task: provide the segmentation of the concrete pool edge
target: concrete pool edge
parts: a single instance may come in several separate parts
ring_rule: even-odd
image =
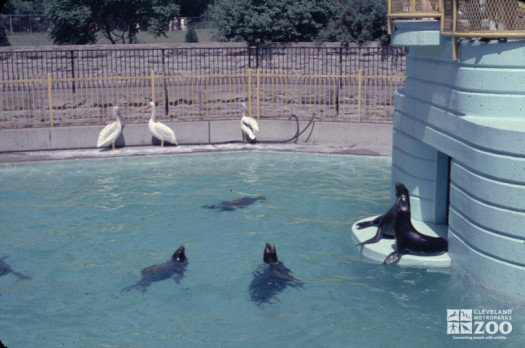
[[[366,156],[375,156],[390,157],[378,153],[365,147],[355,146],[338,146],[295,144],[236,144],[204,145],[191,145],[169,146],[163,148],[152,146],[137,146],[120,148],[114,151],[110,150],[92,149],[82,149],[35,151],[11,152],[0,153],[0,163],[13,163],[39,161],[58,160],[90,159],[101,158],[113,158],[135,156],[149,156],[221,152],[242,151],[264,151],[287,152],[295,152],[325,154],[355,155]]]
[[[96,140],[103,126],[86,126],[43,128],[7,129],[0,130],[0,163],[35,161],[55,159],[98,158],[143,155],[152,155],[220,151],[257,150],[380,156],[392,156],[392,123],[366,123],[315,121],[307,128],[308,122],[300,121],[299,130],[307,129],[293,142],[284,142],[296,134],[297,126],[296,121],[276,120],[260,120],[261,130],[256,139],[261,142],[254,145],[241,143],[240,125],[238,120],[216,121],[173,122],[168,124],[175,129],[179,146],[168,146],[162,149],[154,146],[146,124],[133,124],[125,125],[121,136],[115,145],[120,148],[116,151],[109,151],[95,148]]]

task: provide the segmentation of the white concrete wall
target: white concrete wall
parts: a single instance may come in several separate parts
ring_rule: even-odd
[[[96,144],[99,133],[104,126],[89,126],[17,129],[7,130],[0,130],[0,152],[35,151],[94,148]],[[298,139],[298,143],[305,144],[339,145],[344,146],[358,145],[362,148],[370,147],[378,150],[378,155],[390,155],[392,146],[392,123],[373,124],[367,123],[333,122],[314,121]],[[239,120],[217,121],[174,122],[165,123],[175,130],[177,140],[179,144],[207,144],[242,140]],[[296,134],[297,126],[295,120],[259,120],[260,131],[257,135],[258,141],[281,141],[290,139]],[[116,143],[117,146],[145,146],[155,143],[146,123],[142,124],[124,124],[122,134]],[[308,121],[300,121],[299,128],[301,132],[308,125]]]

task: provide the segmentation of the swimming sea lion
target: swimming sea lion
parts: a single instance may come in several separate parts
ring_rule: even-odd
[[[184,276],[188,262],[188,260],[185,255],[185,249],[184,245],[181,245],[172,256],[170,260],[164,263],[151,266],[144,268],[141,272],[142,278],[135,284],[122,289],[121,291],[129,291],[132,289],[142,290],[143,294],[146,291],[148,286],[153,282],[172,278],[178,285]]]
[[[434,237],[422,234],[415,229],[411,222],[411,215],[409,197],[408,191],[401,194],[396,200],[394,207],[395,214],[394,223],[394,228],[396,243],[396,250],[387,256],[384,261],[385,265],[400,260],[404,254],[409,254],[421,256],[431,256],[443,254],[448,251],[448,243],[446,239],[439,237]]]
[[[201,207],[211,209],[216,209],[222,211],[232,211],[236,209],[241,209],[254,203],[259,200],[265,201],[267,197],[261,196],[256,197],[243,197],[236,200],[230,201],[223,201],[218,205],[205,205]]]
[[[378,217],[373,220],[361,222],[356,225],[360,229],[369,227],[374,226],[378,226],[377,232],[375,236],[365,241],[356,245],[358,246],[375,243],[379,241],[381,237],[389,239],[394,239],[394,225],[393,227],[395,212],[395,203],[385,214]],[[397,181],[395,184],[396,193],[396,197],[398,197],[402,194],[408,194],[408,190],[404,185]]]
[[[251,300],[259,306],[263,303],[272,303],[271,300],[288,286],[295,288],[302,287],[303,282],[295,278],[290,275],[291,271],[287,268],[278,259],[275,246],[267,242],[265,248],[263,258],[264,264],[259,266],[253,273],[254,277],[249,286],[249,289]]]
[[[27,279],[31,279],[30,277],[14,271],[9,264],[7,264],[4,260],[8,257],[2,257],[4,258],[0,259],[0,276],[4,276],[10,273],[11,273],[18,277],[18,280]]]

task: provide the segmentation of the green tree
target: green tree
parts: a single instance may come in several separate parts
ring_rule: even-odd
[[[7,36],[7,34],[3,25],[0,22],[0,46],[9,46],[11,45]]]
[[[7,34],[4,27],[2,23],[0,21],[0,46],[10,46],[10,43],[8,39]],[[0,12],[2,12],[4,5],[5,4],[7,0],[0,0]]]
[[[320,41],[362,42],[371,41],[379,41],[386,44],[389,40],[387,32],[387,0],[341,0],[334,3],[336,16],[319,34],[318,39]]]
[[[46,12],[48,16],[54,23],[50,33],[51,37],[56,44],[83,44],[96,42],[98,35],[103,35],[114,44],[118,42],[125,43],[132,43],[136,41],[136,34],[141,30],[146,30],[156,37],[165,34],[170,20],[179,14],[179,6],[171,0],[46,0]]]
[[[177,0],[176,2],[180,7],[180,16],[187,17],[196,17],[201,16],[206,9],[209,4],[213,2],[212,0]]]
[[[0,0],[0,12],[3,14],[43,14],[43,3],[39,0]],[[15,28],[15,30],[23,30],[32,27],[33,30],[45,30],[45,24],[42,22],[33,20],[29,17],[22,18],[15,16],[10,18],[8,22],[4,21],[4,28],[0,30],[3,31],[9,25],[10,28]],[[0,33],[1,36],[7,35]],[[31,25],[29,24],[31,20]],[[7,40],[6,36],[5,40]]]
[[[46,2],[46,14],[53,24],[50,29],[50,36],[55,44],[92,44],[96,42],[96,29],[95,18],[89,0],[56,0]]]
[[[187,43],[194,43],[199,42],[198,36],[197,36],[196,32],[192,26],[190,26],[186,33],[184,42]]]
[[[38,0],[0,0],[0,12],[7,14],[42,14],[44,7],[42,1]],[[4,8],[1,7],[5,4]]]
[[[214,4],[210,6],[205,16],[217,29],[216,38],[221,41],[245,41],[251,44],[268,44],[274,42],[288,42],[311,41],[316,37],[321,28],[327,24],[332,15],[333,6],[331,0],[248,0],[244,1],[232,0],[216,0]]]

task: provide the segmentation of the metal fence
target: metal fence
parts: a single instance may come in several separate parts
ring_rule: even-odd
[[[100,124],[110,119],[109,107],[120,104],[125,112],[125,122],[144,122],[148,117],[146,110],[149,101],[153,99],[160,105],[160,119],[176,119],[191,120],[236,118],[240,116],[240,102],[247,102],[252,117],[287,117],[292,113],[305,118],[315,113],[318,118],[363,121],[391,121],[393,109],[393,92],[404,85],[404,53],[398,48],[353,46],[324,48],[314,47],[272,47],[186,48],[59,50],[49,51],[0,51],[0,70],[2,74],[0,81],[0,128],[37,127],[79,124]]]
[[[0,14],[0,26],[2,26],[6,29],[7,33],[11,35],[16,34],[31,33],[36,32],[47,32],[52,24],[50,20],[45,15],[41,14],[6,14],[8,15]]]

